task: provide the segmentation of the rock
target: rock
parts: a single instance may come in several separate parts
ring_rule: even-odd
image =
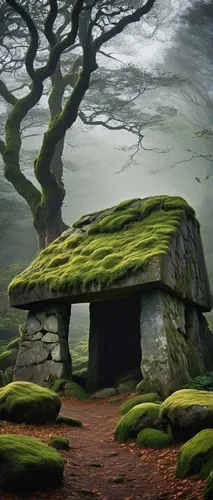
[[[120,375],[116,378],[115,385],[116,387],[120,384],[130,380],[137,380],[137,384],[139,380],[140,381],[142,376],[140,368],[135,368],[137,369],[131,370],[125,373]]]
[[[66,450],[70,448],[70,444],[69,439],[65,438],[66,437],[56,435],[52,435],[50,439],[50,446],[51,446],[56,449],[60,450],[61,449]]]
[[[165,448],[169,446],[173,443],[173,439],[168,434],[161,431],[161,430],[149,428],[145,428],[138,433],[137,438],[137,444],[142,447],[148,447],[154,449],[158,449]]]
[[[118,423],[115,430],[114,437],[115,435],[115,440],[121,443],[135,438],[140,431],[141,430],[148,427],[159,428],[161,424],[159,416],[160,409],[160,405],[155,403],[143,403],[134,407],[127,413],[126,413]]]
[[[43,336],[42,332],[38,332],[29,339],[32,341],[40,340]]]
[[[202,479],[204,479],[208,477],[213,468],[213,429],[204,429],[194,436],[181,447],[178,454],[178,461],[176,471],[176,477],[185,477],[189,476],[193,474],[199,474]]]
[[[102,399],[117,395],[117,391],[116,388],[112,387],[113,388],[108,388],[102,389],[96,392],[90,396],[90,399]]]
[[[46,445],[36,438],[24,435],[14,434],[5,434],[0,436],[0,443],[1,471],[4,471],[0,475],[0,490],[16,493],[29,492],[48,489],[59,486],[62,480],[64,467],[63,460],[58,452],[52,448]]]
[[[118,476],[114,476],[112,479],[112,482],[116,484],[120,484],[124,482],[124,477],[121,475],[116,475]]]
[[[53,333],[49,333],[49,332],[45,334],[42,338],[42,342],[47,343],[57,343],[59,339],[58,335],[57,335]]]
[[[137,384],[136,388],[136,392],[143,393],[144,393],[143,384],[143,380],[142,380]]]
[[[26,331],[28,335],[31,335],[40,331],[42,327],[40,321],[34,316],[33,312],[31,313],[30,313],[27,319],[26,324]]]
[[[160,413],[165,428],[168,424],[171,429],[172,434],[175,441],[182,441],[190,438],[203,429],[213,427],[213,392],[194,390],[196,389],[184,389],[177,391],[170,396],[162,403]]]
[[[76,383],[72,381],[67,381],[64,386],[63,390],[63,394],[67,396],[70,396],[80,400],[83,400],[87,398],[87,394],[85,390],[79,385]]]
[[[64,424],[76,427],[82,427],[82,422],[78,419],[72,417],[62,416],[64,415],[59,415],[57,418],[56,422],[59,424]]]
[[[21,349],[19,349],[18,357],[17,360],[17,364],[19,368],[24,367],[31,367],[31,365],[42,363],[42,362],[47,360],[49,352],[48,351],[46,347],[42,342],[38,341],[32,341],[34,342],[26,341],[22,341],[21,344]]]
[[[141,340],[141,347],[142,355],[141,368],[144,378],[141,382],[140,386],[144,392],[158,392],[163,397],[165,397],[185,384],[188,380],[190,376],[188,360],[189,353],[186,340],[185,323],[185,308],[184,303],[177,298],[164,291],[157,290],[141,297],[141,312],[140,316]]]
[[[120,413],[124,414],[126,413],[134,407],[139,404],[149,402],[159,403],[161,399],[159,395],[156,393],[149,393],[145,394],[142,394],[138,396],[133,397],[123,402],[119,409]]]
[[[27,382],[13,382],[8,385],[0,389],[0,419],[10,420],[16,422],[23,422],[33,424],[35,424],[55,421],[60,410],[61,404],[59,396],[54,392],[49,389]]]
[[[57,333],[58,331],[58,321],[56,316],[52,314],[53,315],[48,316],[44,321],[44,329],[48,332]]]
[[[137,385],[138,381],[137,379],[130,379],[125,381],[124,381],[117,385],[117,390],[119,393],[120,394],[128,393],[134,391]]]
[[[64,374],[65,370],[65,366],[63,362],[56,362],[52,360],[46,360],[46,361],[34,365],[24,366],[20,366],[15,368],[14,375],[14,380],[23,380],[30,381],[36,383],[40,385],[49,385],[51,380],[57,378],[62,378]],[[69,371],[67,368],[67,375],[69,375]]]

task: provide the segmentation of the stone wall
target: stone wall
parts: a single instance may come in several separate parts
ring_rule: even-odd
[[[55,304],[49,305],[45,304],[42,309],[36,309],[29,312],[25,327],[21,338],[19,351],[14,374],[14,380],[25,380],[34,382],[43,385],[48,385],[51,379],[56,378],[71,378],[72,371],[71,360],[68,343],[70,314],[71,306],[66,304]]]

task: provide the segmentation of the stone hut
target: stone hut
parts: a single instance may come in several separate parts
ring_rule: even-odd
[[[203,312],[211,310],[211,298],[198,222],[193,209],[180,197],[158,196],[142,199],[127,200],[114,207],[84,216],[39,254],[32,264],[12,281],[9,288],[10,306],[30,310],[21,339],[18,357],[14,375],[15,379],[27,380],[46,385],[53,378],[72,378],[72,365],[68,345],[68,338],[71,303],[90,302],[89,360],[87,378],[88,389],[92,391],[113,385],[117,377],[129,370],[142,370],[144,390],[157,391],[164,395],[183,386],[191,376],[195,376],[213,368],[213,341]]]

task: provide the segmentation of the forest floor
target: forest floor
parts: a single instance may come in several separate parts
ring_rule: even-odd
[[[48,443],[52,434],[69,437],[71,446],[69,451],[62,451],[65,462],[64,479],[61,487],[54,490],[24,495],[10,495],[0,491],[0,500],[63,500],[67,499],[74,500],[159,500],[172,500],[177,499],[198,500],[202,499],[202,493],[205,482],[194,476],[189,479],[176,479],[175,474],[177,455],[179,447],[175,445],[163,450],[140,449],[134,442],[122,445],[117,444],[113,438],[113,431],[119,418],[118,404],[109,400],[95,400],[79,401],[69,398],[62,398],[63,403],[61,414],[78,418],[82,421],[83,427],[71,427],[64,424],[34,426],[23,424],[10,424],[3,422],[0,427],[0,433],[12,433],[27,434],[40,438],[43,442]],[[124,399],[120,398],[119,404]]]

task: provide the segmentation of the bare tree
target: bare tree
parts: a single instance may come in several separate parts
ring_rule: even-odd
[[[4,140],[0,139],[0,152],[3,158],[5,176],[15,189],[26,201],[32,212],[34,224],[39,240],[40,248],[44,247],[62,232],[65,226],[62,220],[61,211],[62,204],[65,194],[62,178],[62,170],[54,155],[57,150],[63,149],[63,142],[67,131],[76,120],[80,105],[89,87],[92,73],[97,69],[97,53],[101,50],[102,46],[124,30],[129,24],[140,21],[153,7],[155,0],[142,1],[136,9],[127,2],[125,6],[116,0],[106,1],[89,1],[78,0],[66,10],[66,31],[60,36],[63,23],[62,7],[67,3],[50,0],[44,7],[40,17],[44,18],[42,34],[36,25],[26,2],[19,3],[15,0],[7,0],[2,4],[5,9],[4,16],[7,16],[8,8],[12,9],[13,14],[24,23],[27,30],[28,43],[25,60],[25,67],[30,82],[29,87],[23,87],[25,92],[21,98],[16,97],[5,84],[1,81],[1,93],[12,108],[7,116]],[[43,139],[39,153],[34,163],[34,174],[37,181],[40,185],[40,191],[23,173],[20,162],[21,136],[21,128],[25,118],[40,100],[44,92],[45,84],[49,78],[51,82],[48,98],[51,111],[51,118]],[[61,60],[72,46],[81,52],[74,59],[70,76],[72,80],[72,88],[63,106],[62,101],[64,90],[70,82],[64,80],[61,70]],[[46,44],[49,48],[46,63],[38,65],[36,59],[39,50],[44,43],[44,38]],[[61,80],[61,96],[55,84],[57,80]],[[6,66],[11,55],[5,56]],[[77,59],[76,72],[72,71]],[[14,27],[15,32],[11,36],[17,36],[17,31]],[[57,166],[52,165],[55,159]],[[36,3],[32,1],[31,8]]]

